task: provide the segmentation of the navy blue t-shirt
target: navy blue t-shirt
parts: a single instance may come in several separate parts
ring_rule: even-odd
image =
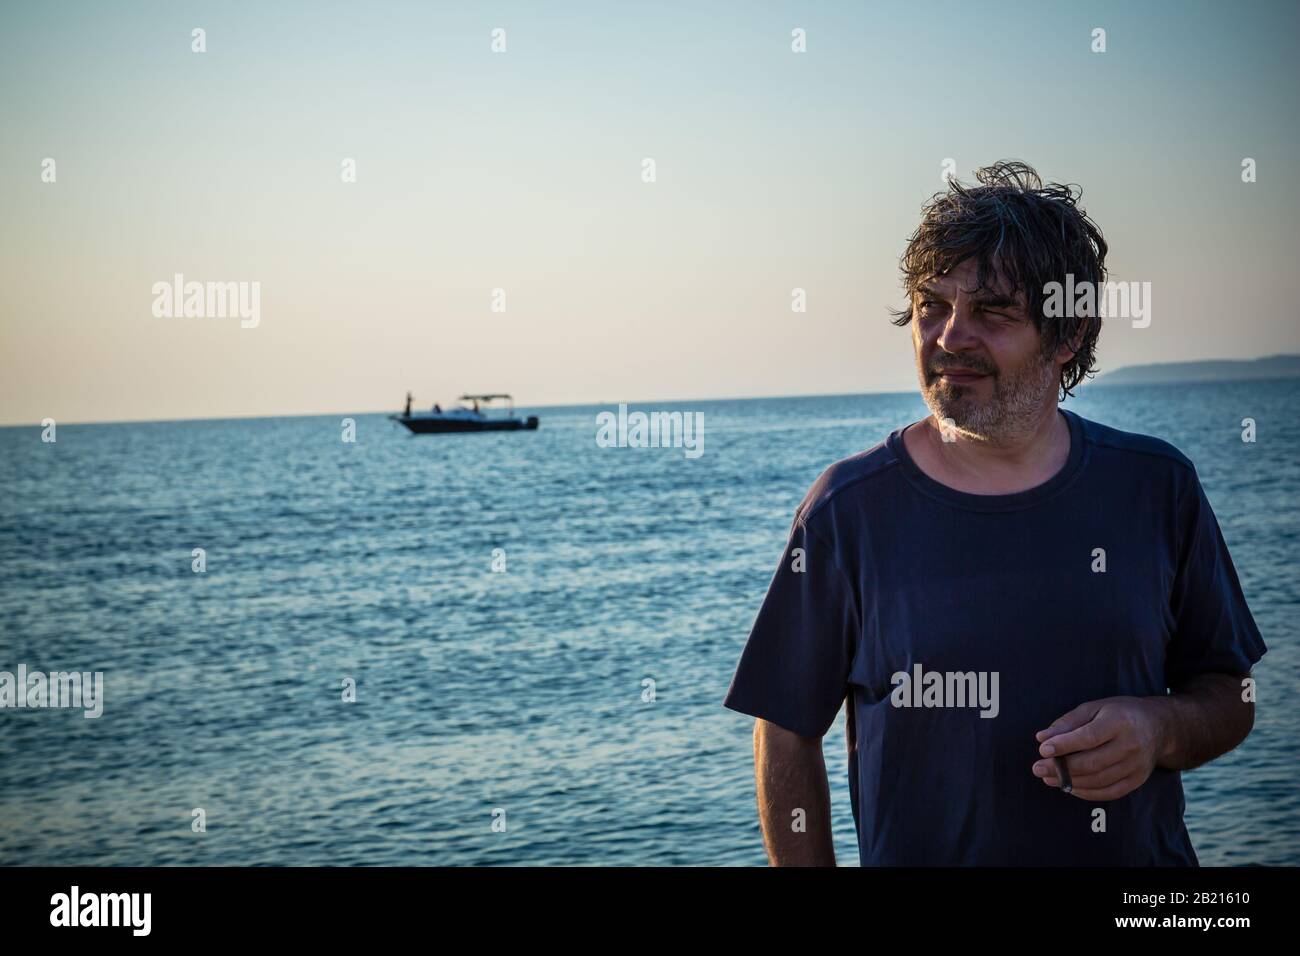
[[[1116,801],[1087,801],[1045,785],[1030,769],[1039,756],[1035,733],[1085,701],[1123,695],[1158,696],[1203,671],[1245,675],[1266,649],[1245,600],[1218,524],[1189,459],[1163,440],[1110,428],[1061,409],[1070,427],[1071,449],[1065,466],[1047,482],[1017,494],[979,495],[957,491],[925,475],[910,458],[898,429],[878,446],[832,465],[821,475],[797,510],[789,541],[744,649],[724,704],[802,735],[821,738],[846,698],[851,796],[862,865],[1197,865],[1183,820],[1184,800],[1179,772],[1157,768],[1141,787]],[[1095,808],[1105,809],[1104,833],[1095,826]]]

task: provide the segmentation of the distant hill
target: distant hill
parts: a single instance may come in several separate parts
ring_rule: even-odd
[[[1249,380],[1294,377],[1300,377],[1300,355],[1286,354],[1265,357],[1252,360],[1216,360],[1151,364],[1122,367],[1114,371],[1097,376],[1092,382],[1097,385],[1151,384],[1178,382]]]

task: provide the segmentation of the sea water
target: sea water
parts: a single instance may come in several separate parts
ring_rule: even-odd
[[[542,418],[538,432],[414,437],[382,415],[355,415],[355,442],[343,442],[342,416],[57,427],[56,443],[42,442],[40,426],[0,429],[0,670],[103,672],[102,717],[88,721],[78,709],[30,708],[0,711],[0,864],[520,864],[763,864],[753,791],[751,720],[720,705],[802,495],[826,464],[869,447],[927,412],[916,394],[640,404],[639,411],[702,413],[709,443],[697,459],[671,448],[600,446],[597,417],[619,404],[519,410]],[[1168,439],[1196,463],[1269,650],[1260,665],[1256,729],[1241,748],[1185,776],[1188,825],[1202,864],[1300,864],[1300,807],[1292,780],[1300,682],[1296,646],[1300,381],[1086,388],[1065,406],[1103,423]],[[841,713],[825,742],[839,861],[856,864]],[[1256,421],[1256,442],[1241,441],[1245,418]]]

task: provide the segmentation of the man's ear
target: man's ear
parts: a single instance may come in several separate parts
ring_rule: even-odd
[[[1063,364],[1071,360],[1081,347],[1086,330],[1081,326],[1073,338],[1062,342],[1057,351],[1055,358]]]

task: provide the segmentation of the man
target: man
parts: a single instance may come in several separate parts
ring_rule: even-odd
[[[1046,308],[1050,282],[1104,283],[1106,242],[1068,187],[1047,186],[1023,163],[1002,163],[978,172],[979,187],[954,184],[930,201],[901,261],[910,305],[896,321],[911,330],[922,394],[932,416],[892,433],[883,443],[826,469],[797,510],[787,547],[737,667],[725,705],[752,716],[759,811],[769,858],[774,865],[834,865],[828,788],[820,743],[846,696],[851,796],[862,865],[1198,865],[1185,827],[1180,774],[1236,747],[1254,726],[1252,666],[1266,651],[1193,464],[1168,442],[1095,424],[1057,406],[1092,369],[1101,319],[1092,311]]]

